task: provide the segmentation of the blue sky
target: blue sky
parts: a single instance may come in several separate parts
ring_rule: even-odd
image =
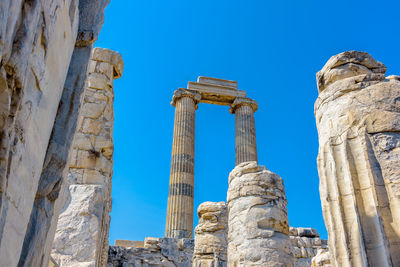
[[[112,195],[113,203],[110,237],[111,245],[116,239],[143,240],[145,236],[160,237],[164,235],[174,114],[174,108],[169,104],[174,90],[180,87],[185,87],[188,81],[196,81],[197,76],[208,76],[238,81],[239,88],[247,91],[248,96],[259,102],[259,108],[255,115],[259,163],[282,177],[285,183],[290,225],[316,228],[323,238],[327,238],[320,205],[316,159],[318,151],[318,138],[314,118],[313,107],[317,94],[315,74],[331,56],[347,50],[358,50],[368,52],[388,67],[387,75],[400,74],[399,19],[400,1],[340,1],[198,0],[112,0],[106,11],[105,23],[96,46],[112,49],[121,53],[125,62],[123,78],[115,81],[114,170]],[[225,201],[229,172],[234,168],[234,116],[228,112],[228,107],[200,104],[196,114],[195,197],[195,208],[204,201]]]

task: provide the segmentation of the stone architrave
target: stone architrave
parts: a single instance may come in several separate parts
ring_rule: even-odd
[[[228,212],[228,266],[232,267],[249,266],[276,266],[289,267],[294,266],[294,259],[290,252],[291,244],[289,237],[289,226],[286,206],[287,202],[284,189],[283,180],[277,175],[269,171],[263,166],[259,166],[256,161],[240,163],[229,175],[229,186],[227,198]]]
[[[257,109],[258,106],[256,101],[248,98],[243,98],[237,97],[231,106],[230,112],[235,114],[235,140],[236,162],[236,166],[242,162],[257,161],[257,150],[255,130],[255,126],[254,113]]]
[[[183,89],[178,89],[174,94],[171,105],[175,106],[175,117],[173,137],[169,191],[168,202],[166,226],[166,231],[165,236],[175,238],[192,238],[193,226],[193,204],[194,182],[194,161],[195,115],[197,104],[200,99],[200,95]]]
[[[91,57],[88,68],[88,76],[77,127],[73,142],[66,188],[63,193],[66,200],[59,218],[51,256],[59,266],[106,266],[108,251],[108,237],[111,207],[111,189],[113,145],[113,122],[114,118],[113,105],[114,94],[113,87],[113,80],[122,76],[123,62],[120,54],[107,49],[94,48]]]
[[[195,229],[195,243],[192,264],[193,267],[225,267],[227,264],[227,230],[228,224],[227,219],[227,205],[223,202],[205,202],[199,205],[197,212],[199,217],[199,223]]]
[[[400,266],[400,96],[400,78],[396,76],[385,77],[386,67],[364,52],[350,51],[333,56],[317,74],[317,79],[319,94],[315,104],[315,113],[319,137],[318,169],[320,178],[320,191],[323,213],[329,236],[328,240],[332,266],[339,267],[377,266],[381,267]]]

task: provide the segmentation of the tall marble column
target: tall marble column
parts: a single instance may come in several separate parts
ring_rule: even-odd
[[[237,165],[243,162],[253,161],[257,161],[257,149],[255,131],[255,126],[254,113],[257,109],[257,102],[252,99],[237,97],[231,106],[230,112],[235,114],[235,141],[236,161],[236,165]]]
[[[200,95],[183,89],[180,89],[174,92],[173,100],[171,104],[175,107],[175,116],[171,164],[169,191],[165,237],[184,238],[192,238],[193,226],[193,208],[194,164],[194,149],[195,127],[195,111],[197,108],[197,104],[200,99]]]

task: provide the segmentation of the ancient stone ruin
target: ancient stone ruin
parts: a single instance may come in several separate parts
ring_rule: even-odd
[[[199,77],[197,82],[188,82],[188,89],[181,88],[174,92],[173,98],[171,103],[175,108],[175,115],[174,132],[172,150],[170,180],[165,237],[184,238],[192,238],[193,224],[194,163],[195,127],[195,113],[198,103],[207,103],[221,105],[231,106],[230,111],[235,114],[235,132],[236,164],[248,161],[257,161],[257,153],[255,131],[254,113],[257,109],[257,103],[253,100],[246,97],[246,92],[237,89],[237,82],[219,79],[204,77]]]
[[[400,76],[385,77],[386,67],[372,58],[368,53],[353,51],[342,53],[331,58],[317,75],[319,96],[315,104],[315,113],[319,135],[320,148],[318,158],[318,167],[320,179],[320,191],[324,218],[329,236],[329,248],[333,266],[400,266],[400,117]]]
[[[314,228],[290,227],[283,179],[257,163],[257,152],[254,115],[258,105],[233,81],[203,77],[174,92],[172,104],[175,108],[175,117],[165,237],[148,237],[143,241],[117,240],[115,246],[107,244],[110,222],[113,155],[113,80],[121,77],[123,70],[122,56],[111,50],[93,47],[103,23],[103,14],[109,0],[60,0],[46,1],[0,0],[0,56],[0,266],[116,267],[123,266],[145,267],[168,266],[190,267],[259,266],[327,267],[368,266],[393,267],[400,265],[400,76],[385,76],[386,67],[365,52],[349,51],[332,57],[317,75],[319,95],[314,107],[319,137],[318,169],[323,213],[328,232],[328,240],[322,240]],[[226,178],[229,182],[226,202],[204,202],[197,209],[199,220],[193,240],[194,154],[195,112],[199,103],[205,103],[229,106],[235,117],[235,137],[236,165]]]

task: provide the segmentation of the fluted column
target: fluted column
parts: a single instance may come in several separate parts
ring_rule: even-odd
[[[236,165],[237,165],[243,162],[253,161],[257,161],[257,149],[255,131],[255,126],[254,113],[257,109],[257,102],[251,99],[247,98],[243,98],[237,97],[231,106],[230,112],[235,114],[235,141],[236,161]]]
[[[201,95],[181,89],[174,92],[173,100],[171,104],[175,107],[175,116],[172,151],[168,204],[165,237],[184,238],[192,238],[193,226],[193,208],[194,164],[194,148],[195,126],[195,111]]]
[[[359,267],[370,266],[389,267],[400,266],[400,108],[400,80],[398,76],[385,77],[386,67],[365,52],[349,51],[333,56],[317,75],[319,95],[315,105],[315,113],[319,138],[318,168],[320,180],[320,193],[324,218],[328,233],[329,250],[332,267]]]

